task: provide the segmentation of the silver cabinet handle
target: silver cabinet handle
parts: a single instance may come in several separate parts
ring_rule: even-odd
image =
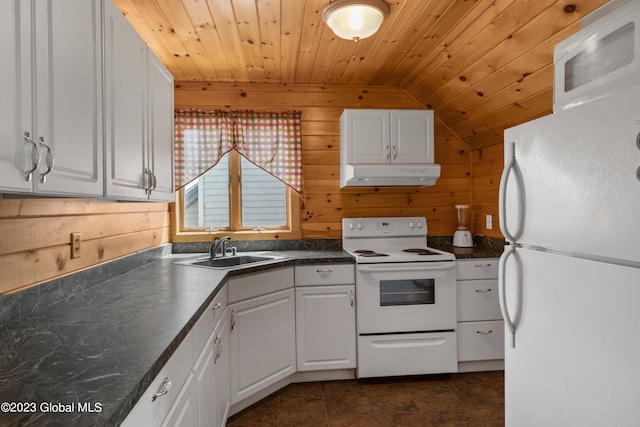
[[[511,154],[505,167],[502,174],[499,189],[499,203],[500,227],[502,234],[506,237],[508,241],[516,242],[522,232],[524,220],[524,210],[525,204],[524,199],[525,195],[523,178],[515,157],[515,143],[511,142],[506,146],[510,148]],[[508,182],[512,174],[516,181],[516,186],[518,193],[518,207],[517,228],[513,233],[508,229],[507,222],[506,195],[506,190]]]
[[[354,307],[355,299],[354,291],[353,289],[349,291],[350,297],[350,306]]]
[[[397,159],[397,149],[395,145],[392,147],[393,153],[393,159]]]
[[[490,330],[479,330],[475,332],[478,334],[482,334],[484,335],[493,333],[493,331],[489,329]]]
[[[478,293],[487,293],[492,291],[492,289],[490,288],[486,288],[482,289],[476,289],[475,292]]]
[[[150,169],[146,168],[144,170],[143,186],[146,194],[148,198],[150,197],[153,185],[153,175]]]
[[[220,308],[221,307],[221,303],[220,302],[216,302],[212,307],[211,310],[214,311]]]
[[[159,397],[166,395],[169,391],[171,389],[172,383],[169,377],[165,377],[160,387],[160,390],[153,395],[152,398],[152,402],[153,402]]]
[[[390,149],[389,145],[386,145],[385,149],[386,153],[386,159],[390,159]]]
[[[151,176],[151,180],[152,184],[151,185],[150,192],[154,191],[156,189],[157,185],[157,178],[154,172],[152,171],[150,171]]]
[[[39,147],[37,143],[31,139],[30,132],[26,131],[24,134],[24,138],[25,144],[32,144],[31,153],[31,160],[32,164],[31,169],[25,171],[24,175],[26,181],[31,181],[32,173],[39,167],[40,159],[40,154]]]
[[[485,268],[490,267],[493,265],[490,263],[486,263],[482,264],[475,264],[474,266],[477,268]]]
[[[231,313],[231,330],[233,331],[236,325],[236,315],[234,310],[232,310]]]
[[[40,183],[44,184],[46,180],[46,176],[52,171],[55,163],[55,158],[54,153],[50,146],[47,145],[44,140],[44,137],[39,137],[39,146],[45,148],[47,151],[45,158],[47,169],[44,173],[41,173],[39,179]]]
[[[331,269],[317,269],[316,272],[321,274],[324,273],[331,273],[335,270]]]
[[[222,349],[222,342],[220,338],[216,336],[214,340],[215,349],[214,360],[214,364],[218,362],[216,361],[221,357]]]

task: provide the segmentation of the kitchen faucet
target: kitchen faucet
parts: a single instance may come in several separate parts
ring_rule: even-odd
[[[216,238],[210,246],[209,250],[210,254],[210,259],[214,259],[217,255],[218,249],[221,248],[221,256],[225,256],[227,252],[228,248],[228,243],[231,239],[230,235],[222,238]],[[235,256],[236,248],[230,248]]]

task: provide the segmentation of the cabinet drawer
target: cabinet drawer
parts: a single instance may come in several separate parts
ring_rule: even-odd
[[[232,303],[259,296],[287,289],[292,288],[294,283],[294,278],[293,267],[287,267],[256,273],[233,277],[228,280],[228,303]]]
[[[154,379],[127,417],[122,425],[126,427],[132,427],[144,425],[160,425],[176,400],[191,371],[194,362],[193,345],[193,334],[189,333]],[[166,393],[161,392],[166,389]]]
[[[489,322],[466,322],[458,324],[458,362],[468,361],[493,360],[504,359],[504,321],[491,321]]]
[[[489,279],[498,278],[498,258],[477,258],[479,259],[458,260],[456,261],[457,271],[457,280]]]
[[[206,342],[213,331],[214,327],[222,315],[227,305],[227,285],[223,285],[223,286],[196,323],[192,330],[194,337],[194,354],[197,359]]]
[[[327,265],[321,265],[299,266],[295,266],[295,286],[301,286],[324,285],[335,285],[354,284],[354,264],[329,264]]]
[[[490,280],[475,280],[457,281],[457,309],[458,321],[498,320],[502,319],[499,303],[498,279],[492,279]]]

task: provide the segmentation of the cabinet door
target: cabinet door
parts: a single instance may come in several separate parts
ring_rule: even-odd
[[[39,174],[34,176],[35,192],[42,193],[103,196],[102,82],[102,18],[101,1],[48,0],[35,2],[35,94],[36,128],[34,139],[43,141]],[[53,169],[49,169],[50,150],[55,161]]]
[[[218,340],[216,343],[217,357],[214,362],[215,392],[215,406],[216,410],[214,422],[214,427],[222,427],[226,425],[226,420],[229,414],[231,397],[230,354],[230,322],[229,310],[226,310],[224,315],[220,320],[214,332]]]
[[[345,110],[341,118],[341,155],[346,155],[346,163],[351,164],[384,164],[389,163],[391,154],[390,134],[389,123],[389,110]]]
[[[24,141],[24,133],[27,131],[33,134],[31,110],[31,11],[31,3],[20,0],[2,0],[0,4],[0,56],[4,59],[0,69],[0,129],[0,191],[11,191],[28,192],[32,190],[32,180],[26,181],[25,172],[31,170],[31,144]]]
[[[149,168],[154,175],[150,200],[175,202],[173,172],[174,105],[173,98],[174,89],[173,84],[173,77],[166,68],[151,52],[148,56],[149,86]]]
[[[296,288],[296,326],[297,348],[297,367],[299,371],[356,368],[356,332],[355,309],[355,286],[325,286]]]
[[[391,110],[391,163],[413,164],[420,163],[434,163],[433,140],[434,129],[433,124],[433,110]]]
[[[240,302],[229,306],[231,310],[231,335],[230,340],[231,362],[231,403],[234,404],[295,372],[295,309],[293,288]]]
[[[146,137],[147,46],[112,2],[105,0],[105,95],[106,175],[105,195],[118,198],[145,199],[146,195],[144,188],[147,182],[144,172],[147,166],[145,149]]]
[[[179,394],[173,406],[162,424],[162,427],[197,427],[197,410],[196,394],[193,380],[194,376],[193,373],[189,373],[187,380]]]

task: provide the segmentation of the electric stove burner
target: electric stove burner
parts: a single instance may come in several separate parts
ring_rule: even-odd
[[[359,256],[366,257],[372,257],[389,256],[388,254],[380,253],[370,250],[356,250],[353,252],[359,255]]]
[[[438,253],[432,251],[427,249],[421,248],[414,248],[410,249],[406,249],[402,252],[413,253],[417,255],[437,255]]]

